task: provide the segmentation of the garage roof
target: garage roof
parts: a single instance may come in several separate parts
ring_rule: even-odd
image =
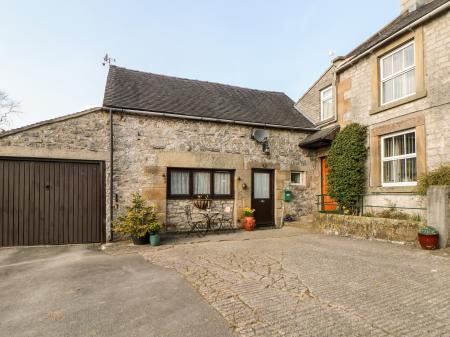
[[[111,66],[109,70],[104,97],[103,106],[107,108],[118,108],[143,111],[208,118],[214,118],[242,122],[258,123],[309,129],[315,129],[314,125],[294,107],[294,103],[286,94],[279,92],[257,90],[216,83],[174,77],[126,69],[121,67]]]

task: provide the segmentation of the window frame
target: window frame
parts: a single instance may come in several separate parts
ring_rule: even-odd
[[[382,56],[378,59],[379,69],[379,79],[378,77],[380,96],[380,106],[383,106],[391,104],[417,94],[417,77],[415,72],[415,79],[414,77],[415,88],[414,92],[401,97],[395,98],[389,101],[384,102],[384,97],[383,84],[387,81],[391,80],[404,74],[412,70],[413,69],[417,72],[416,51],[415,39],[413,40],[399,46],[398,46],[386,54]],[[383,76],[383,64],[385,59],[402,50],[410,46],[411,44],[413,47],[413,63],[411,66],[407,67],[396,73],[390,75],[385,78]]]
[[[320,90],[320,121],[326,121],[331,119],[335,117],[334,101],[333,90],[333,85],[330,85]],[[332,110],[332,115],[328,117],[324,118],[324,107],[323,109],[324,103],[324,98],[323,100],[324,93],[328,91],[328,90],[331,91],[331,96]]]
[[[417,171],[418,173],[417,164],[417,134],[416,129],[407,129],[409,130],[404,130],[397,132],[388,134],[381,136],[380,147],[381,147],[380,152],[381,156],[380,160],[381,170],[381,182],[383,187],[390,187],[413,186],[417,186]],[[388,161],[392,161],[404,159],[408,159],[409,158],[416,158],[416,181],[405,182],[401,182],[385,183],[384,180],[384,162]],[[385,151],[384,142],[385,139],[392,138],[396,136],[409,134],[410,133],[414,133],[414,146],[415,152],[413,153],[388,157],[386,158],[384,154]]]
[[[305,171],[291,171],[290,174],[290,183],[291,185],[300,186],[306,186],[306,175]],[[299,174],[300,176],[300,183],[297,183],[293,182],[292,178],[292,174]]]
[[[193,194],[193,176],[195,172],[208,172],[210,175],[210,194],[208,194],[210,199],[234,199],[234,175],[235,171],[230,169],[218,169],[196,168],[189,168],[171,167],[167,167],[167,185],[166,194],[168,199],[193,199],[197,198],[200,194]],[[189,183],[188,194],[171,194],[171,171],[183,171],[189,173]],[[225,172],[230,174],[230,194],[215,194],[214,187],[214,173],[218,172]]]

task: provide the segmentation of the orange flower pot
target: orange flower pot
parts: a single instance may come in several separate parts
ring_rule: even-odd
[[[245,216],[243,220],[243,227],[246,231],[250,231],[254,230],[256,221],[255,222],[255,218],[252,216]]]

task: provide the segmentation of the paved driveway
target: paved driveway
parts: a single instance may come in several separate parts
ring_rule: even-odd
[[[155,264],[177,270],[213,307],[217,309],[235,330],[243,336],[450,336],[450,258],[391,243],[300,233],[295,228],[279,230],[242,233],[224,237],[227,241],[212,239],[208,242],[162,246],[158,250],[149,248],[142,252],[145,258]]]
[[[24,336],[28,337],[109,336],[231,336],[232,332],[224,319],[212,308],[174,271],[151,265],[137,254],[112,256],[105,254],[97,249],[77,246],[63,247],[0,249],[0,336],[11,337]]]

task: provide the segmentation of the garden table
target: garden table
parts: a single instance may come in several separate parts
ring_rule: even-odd
[[[206,227],[205,236],[210,229],[211,229],[213,222],[215,219],[220,213],[221,212],[206,209],[206,210],[199,211],[201,212],[199,213],[205,217],[206,225]]]

